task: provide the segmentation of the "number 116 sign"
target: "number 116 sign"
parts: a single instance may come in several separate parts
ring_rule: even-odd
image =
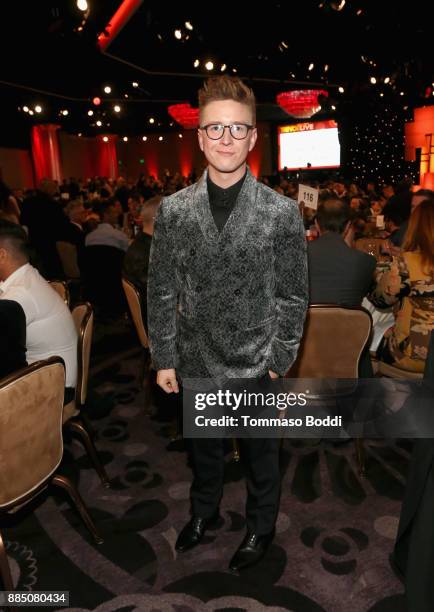
[[[298,203],[304,206],[312,209],[317,210],[318,202],[318,197],[319,193],[317,189],[299,183],[298,199]]]

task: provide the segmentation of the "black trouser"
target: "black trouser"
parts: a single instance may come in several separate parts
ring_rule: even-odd
[[[280,491],[280,480],[279,457],[280,439],[239,439],[241,459],[243,463],[246,475],[247,492],[246,511],[246,519],[248,530],[259,535],[264,535],[270,533],[274,527],[279,507]],[[194,477],[190,491],[192,510],[192,515],[210,519],[218,509],[223,490],[224,460],[223,439],[190,439],[193,471]]]

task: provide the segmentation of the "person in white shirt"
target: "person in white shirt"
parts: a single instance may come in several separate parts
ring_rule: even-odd
[[[0,299],[6,299],[18,302],[24,310],[26,320],[27,344],[26,356],[28,364],[56,355],[62,357],[65,363],[66,377],[65,386],[70,389],[75,388],[77,380],[77,334],[72,316],[67,306],[58,294],[51,288],[49,284],[29,262],[27,251],[27,236],[22,227],[9,221],[0,219]]]
[[[120,230],[115,228],[119,215],[119,210],[115,199],[109,199],[101,204],[100,209],[100,213],[102,221],[97,228],[88,234],[85,240],[85,247],[96,246],[109,246],[117,248],[123,251],[127,251],[129,244],[128,237]]]

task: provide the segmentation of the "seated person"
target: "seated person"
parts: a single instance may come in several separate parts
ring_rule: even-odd
[[[378,307],[400,306],[393,326],[386,332],[377,354],[379,359],[400,368],[417,372],[424,372],[430,334],[434,325],[434,198],[423,201],[415,208],[411,215],[401,254],[381,270],[377,279],[377,285],[371,294],[369,299]]]
[[[63,229],[63,233],[58,239],[73,244],[77,247],[77,252],[80,252],[84,248],[85,236],[83,225],[87,218],[87,212],[81,200],[72,200],[65,207],[64,211],[69,220]]]
[[[66,377],[66,388],[75,389],[77,378],[77,334],[72,316],[68,308],[60,296],[51,288],[49,284],[28,261],[27,238],[26,234],[22,227],[5,220],[0,220],[0,299],[13,300],[19,303],[24,311],[26,320],[27,346],[26,358],[29,364],[56,355],[61,356],[65,363]]]
[[[125,256],[123,264],[123,274],[129,281],[133,283],[140,293],[142,310],[142,314],[146,327],[147,299],[147,287],[149,259],[154,223],[154,219],[161,201],[161,196],[155,196],[149,200],[143,205],[140,217],[142,224],[142,230],[130,245]]]
[[[335,197],[325,199],[319,206],[315,223],[319,232],[320,236],[317,240],[309,242],[307,246],[308,255],[310,304],[321,303],[337,304],[347,306],[360,306],[363,299],[371,287],[376,264],[376,259],[372,256],[350,247],[345,240],[351,225],[351,209],[347,204]]]
[[[416,192],[412,193],[398,195],[395,201],[391,198],[388,204],[393,202],[394,207],[400,212],[404,219],[404,221],[400,224],[399,228],[389,239],[392,244],[396,247],[402,247],[409,224],[409,218],[420,203],[426,199],[430,199],[434,197],[434,192],[427,189],[421,189]]]
[[[18,302],[0,298],[0,378],[4,377],[26,366],[26,321],[24,311]]]
[[[310,304],[328,303],[351,307],[360,306],[364,297],[372,286],[376,262],[375,257],[350,247],[345,240],[351,241],[347,235],[351,228],[351,207],[337,197],[331,197],[324,200],[319,206],[315,222],[320,235],[318,239],[308,243],[307,252],[308,256]],[[362,354],[359,366],[359,375],[365,377],[373,377],[373,371],[368,348]]]
[[[118,221],[119,213],[119,209],[118,204],[115,199],[110,198],[100,203],[99,212],[101,219],[101,223],[85,237],[85,247],[96,246],[109,246],[117,248],[123,251],[127,250],[129,243],[128,237],[120,230],[115,227]]]

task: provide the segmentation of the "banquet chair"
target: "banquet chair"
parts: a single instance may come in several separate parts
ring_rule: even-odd
[[[68,307],[70,303],[70,295],[68,286],[66,281],[58,280],[52,280],[48,281],[53,290],[55,290],[63,300]]]
[[[347,307],[330,304],[315,304],[308,307],[303,335],[296,360],[285,377],[290,378],[347,379],[357,379],[359,362],[362,354],[370,339],[372,331],[372,319],[370,313],[362,307]],[[359,475],[363,476],[365,472],[363,443],[361,439],[354,439]]]
[[[378,359],[378,374],[385,377],[403,379],[419,380],[423,379],[423,373],[404,369],[384,362]]]
[[[149,342],[146,327],[143,318],[140,293],[135,285],[123,276],[122,284],[131,315],[143,352],[142,371],[140,377],[141,383],[145,392],[145,406],[149,408],[150,400],[151,381],[150,378],[150,369],[151,361],[149,349]]]
[[[92,535],[95,542],[99,544],[102,540],[75,485],[66,476],[55,473],[63,457],[62,416],[65,380],[64,361],[59,357],[52,357],[43,361],[39,361],[4,378],[0,382],[0,517],[15,513],[45,490],[51,484],[58,486],[65,490]],[[14,586],[4,543],[0,532],[0,570],[4,590],[13,590]]]
[[[110,484],[108,477],[99,457],[90,433],[90,428],[87,422],[84,409],[86,401],[89,373],[89,368],[94,319],[92,306],[88,303],[82,303],[76,305],[72,311],[72,316],[77,330],[78,336],[77,358],[78,362],[77,381],[74,400],[73,399],[64,406],[63,419],[63,425],[79,436],[99,476],[104,487],[109,488]]]

